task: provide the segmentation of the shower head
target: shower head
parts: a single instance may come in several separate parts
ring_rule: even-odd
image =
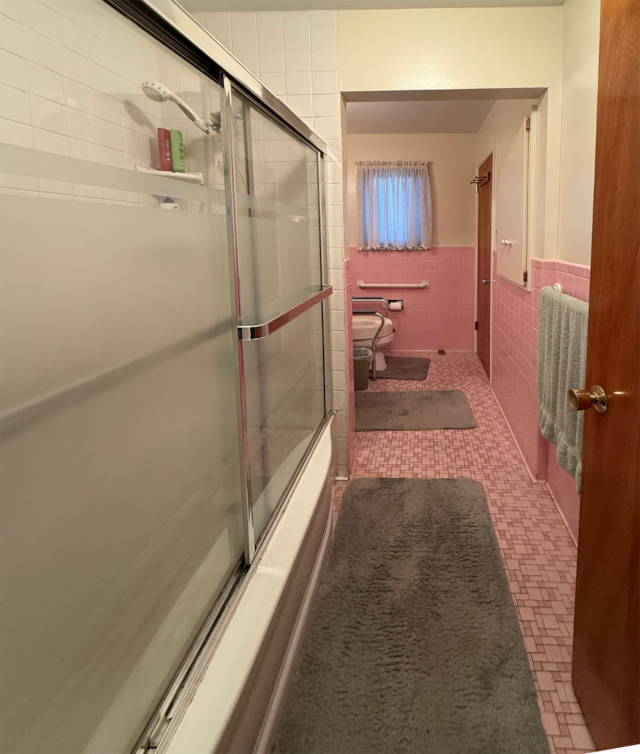
[[[159,102],[171,101],[175,103],[199,129],[208,134],[212,134],[212,130],[216,130],[213,122],[209,119],[203,119],[182,99],[161,83],[147,81],[142,83],[142,89],[145,95],[154,101]]]

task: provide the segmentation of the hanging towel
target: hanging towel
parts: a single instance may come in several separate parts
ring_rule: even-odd
[[[567,390],[574,388],[585,389],[588,317],[588,304],[550,287],[543,287],[540,294],[538,328],[537,379],[538,401],[538,418],[542,435],[557,446],[556,455],[559,465],[570,473],[576,480],[576,489],[580,493],[582,462],[582,449],[584,416],[582,411],[572,411],[567,400]]]

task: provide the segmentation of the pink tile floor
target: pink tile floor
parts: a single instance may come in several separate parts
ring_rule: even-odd
[[[578,754],[595,751],[571,685],[570,668],[572,645],[574,584],[577,550],[545,486],[533,482],[524,465],[496,401],[485,373],[476,355],[471,353],[453,353],[442,356],[430,352],[431,364],[428,379],[423,382],[380,380],[370,384],[370,391],[404,391],[434,389],[462,389],[468,398],[479,426],[473,430],[367,432],[356,434],[356,477],[469,477],[479,480],[484,486],[533,672],[543,720],[552,754]],[[336,483],[334,494],[334,514],[337,519],[346,482]]]

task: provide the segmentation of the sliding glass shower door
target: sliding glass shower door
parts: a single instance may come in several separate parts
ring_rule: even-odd
[[[257,541],[282,501],[309,444],[326,416],[324,278],[321,260],[321,153],[229,83],[221,59],[239,75],[249,75],[175,3],[88,0],[38,5],[1,0],[3,74],[0,107],[0,515],[1,598],[0,637],[2,751],[11,754],[125,754],[155,750],[173,716],[219,614],[250,566]],[[171,169],[160,170],[165,130],[177,144]],[[167,9],[184,25],[179,34],[165,22]]]
[[[232,190],[235,198],[236,236],[240,293],[239,312],[246,338],[240,341],[244,372],[248,447],[247,458],[254,529],[256,540],[264,530],[326,410],[325,400],[323,302],[330,289],[322,287],[325,276],[321,256],[320,154],[262,110],[260,106],[230,87],[228,122],[232,130],[233,172]],[[252,326],[280,320],[280,325],[251,335]]]

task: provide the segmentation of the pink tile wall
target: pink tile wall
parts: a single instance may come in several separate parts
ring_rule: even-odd
[[[475,247],[438,247],[424,251],[359,251],[352,246],[350,278],[354,295],[377,295],[387,298],[403,298],[405,311],[389,313],[396,329],[395,339],[385,353],[401,351],[415,353],[444,349],[454,351],[472,351],[474,328],[474,275]],[[426,290],[382,289],[367,291],[358,289],[356,284],[359,279],[369,283],[418,283],[426,279],[431,286]]]
[[[493,294],[492,386],[532,477],[548,483],[549,489],[573,537],[576,542],[579,513],[579,501],[573,478],[556,463],[554,446],[543,439],[538,429],[536,380],[537,370],[537,329],[539,294],[541,287],[560,282],[567,293],[588,302],[590,267],[551,260],[533,259],[532,264],[533,288],[529,293],[497,275]],[[497,257],[494,253],[494,270]]]

